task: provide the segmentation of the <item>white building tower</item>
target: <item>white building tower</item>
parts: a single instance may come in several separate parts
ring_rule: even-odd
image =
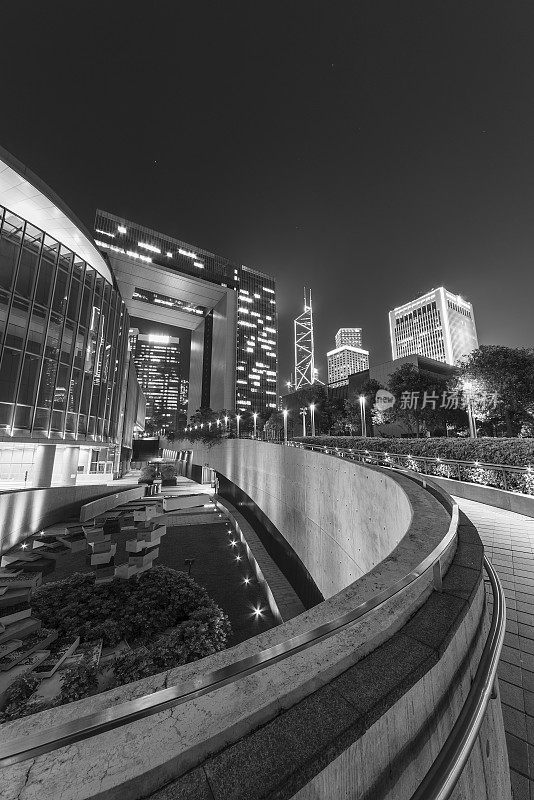
[[[478,347],[478,341],[472,304],[442,287],[440,287],[389,312],[390,335],[393,360],[412,354],[417,354],[453,365],[462,357]]]
[[[311,289],[309,291],[309,300],[306,294],[306,288],[304,288],[304,312],[294,320],[295,373],[295,391],[305,386],[312,385],[316,380],[316,374],[314,356],[314,344],[313,319]]]

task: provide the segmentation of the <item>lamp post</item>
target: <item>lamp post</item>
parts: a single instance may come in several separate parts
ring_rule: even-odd
[[[463,388],[466,400],[468,415],[470,435],[470,438],[476,439],[477,435],[476,422],[473,410],[472,403],[472,393],[473,387],[470,382],[467,381],[463,383]]]
[[[228,416],[225,416],[224,419],[225,423],[225,427],[226,433],[228,430]]]
[[[300,413],[302,417],[303,425],[303,437],[306,437],[306,414],[307,410],[304,406],[302,409],[301,407]]]
[[[366,428],[365,409],[365,396],[360,394],[359,398],[360,404],[361,420],[362,436],[365,437],[367,436]]]
[[[237,426],[237,438],[240,438],[240,423],[241,415],[237,414],[236,416]]]
[[[287,444],[287,435],[288,431],[287,430],[288,410],[284,409],[282,413],[283,413],[284,429],[284,444]]]
[[[254,411],[253,416],[254,427],[253,438],[256,439],[257,437],[257,423],[258,413]]]
[[[219,429],[220,423],[220,419],[217,419],[217,426]]]
[[[311,422],[311,433],[312,437],[315,437],[315,404],[311,403],[309,407],[310,408]]]

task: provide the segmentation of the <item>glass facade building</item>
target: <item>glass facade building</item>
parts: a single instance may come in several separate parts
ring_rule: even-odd
[[[128,314],[119,294],[93,266],[54,238],[4,207],[0,209],[0,430],[11,437],[29,437],[117,443],[121,393],[121,377],[128,354],[127,348]]]
[[[137,328],[131,328],[129,336],[132,356],[136,366],[138,380],[146,400],[146,417],[159,419],[161,426],[177,430],[181,408],[181,350],[179,337],[157,334],[141,334]],[[185,414],[182,421],[185,423]]]
[[[129,316],[108,263],[96,247],[89,233],[53,190],[14,157],[0,147],[0,485],[37,487],[107,482],[118,474],[132,441],[125,441],[124,430],[140,426],[141,395],[134,380],[130,406],[135,409],[135,418],[130,426],[127,409],[128,377],[133,369],[128,348]]]

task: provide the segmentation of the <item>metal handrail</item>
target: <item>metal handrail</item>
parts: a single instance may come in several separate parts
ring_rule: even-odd
[[[419,787],[410,800],[448,800],[452,793],[468,760],[480,730],[490,698],[497,698],[497,693],[495,684],[498,664],[505,635],[506,619],[506,604],[504,592],[496,571],[484,555],[484,567],[488,575],[494,599],[492,618],[488,635],[468,696],[451,731],[437,757]]]
[[[178,686],[169,687],[145,696],[118,704],[102,711],[95,712],[35,734],[14,739],[0,746],[0,766],[9,766],[147,717],[205,695],[228,684],[281,661],[328,638],[351,625],[367,613],[381,605],[412,584],[426,572],[432,568],[435,580],[441,581],[441,560],[456,536],[458,523],[458,505],[439,489],[431,487],[446,498],[451,512],[451,519],[447,533],[435,548],[413,570],[390,586],[336,619],[247,657]]]
[[[452,476],[434,476],[461,480],[461,470],[480,468],[500,474],[504,489],[508,491],[507,473],[526,476],[531,474],[534,480],[534,468],[530,465],[523,467],[479,461],[468,461],[430,456],[418,456],[407,453],[391,453],[387,451],[371,450],[364,450],[356,448],[344,448],[333,445],[322,445],[292,440],[287,443],[289,446],[332,454],[340,454],[344,457],[346,455],[354,460],[358,460],[369,463],[377,463],[381,466],[391,466],[390,462],[401,459],[432,465],[457,467],[458,473],[457,479]],[[527,492],[521,492],[527,496],[532,496]],[[425,474],[433,475],[433,472]]]

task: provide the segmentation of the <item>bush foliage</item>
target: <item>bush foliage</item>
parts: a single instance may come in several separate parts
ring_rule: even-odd
[[[326,436],[300,438],[295,441],[326,446],[381,452],[448,459],[523,467],[534,463],[534,439],[502,438],[487,437],[475,439],[451,438],[394,438]]]
[[[115,658],[113,666],[117,684],[122,684],[137,680],[162,671],[180,666],[224,649],[230,630],[227,616],[211,601],[208,606],[204,606],[191,614],[191,617],[166,634],[157,638],[153,643],[122,653]]]
[[[127,581],[116,579],[110,583],[95,585],[94,575],[77,573],[63,580],[45,584],[36,591],[32,599],[33,613],[48,627],[57,629],[61,636],[71,637],[79,635],[82,641],[90,641],[102,637],[104,646],[115,646],[122,638],[134,643],[144,644],[166,630],[195,619],[200,612],[206,613],[206,624],[212,625],[212,635],[220,631],[225,643],[229,628],[227,617],[215,604],[204,589],[184,573],[159,565],[150,570],[132,578]]]

